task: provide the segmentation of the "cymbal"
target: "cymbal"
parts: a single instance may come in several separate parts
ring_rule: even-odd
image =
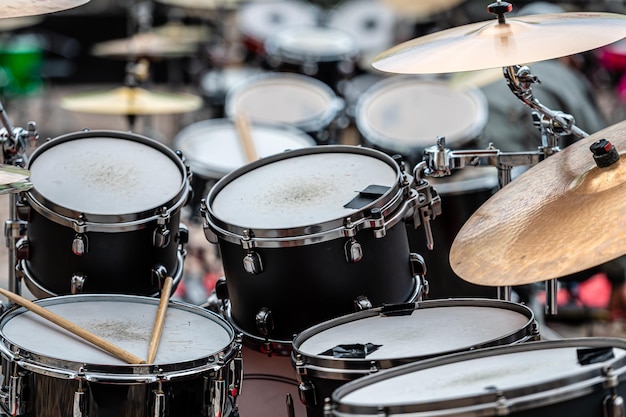
[[[155,92],[151,92],[141,88],[120,87],[110,91],[78,94],[63,98],[61,102],[61,107],[67,110],[79,112],[115,115],[147,115],[183,113],[198,110],[202,105],[202,98],[191,94]]]
[[[8,18],[29,16],[52,13],[77,7],[89,2],[89,0],[58,0],[52,1],[30,0],[0,0],[0,18]]]
[[[388,6],[396,12],[402,15],[416,18],[429,17],[449,9],[458,5],[465,0],[448,0],[444,1],[440,0],[421,0],[417,1],[405,0],[378,0],[380,1]]]
[[[151,33],[174,42],[183,42],[195,44],[201,43],[210,40],[211,33],[207,26],[199,25],[188,25],[178,22],[172,22],[160,26],[154,27]]]
[[[26,180],[30,175],[30,171],[26,170],[26,169],[11,165],[0,165],[0,194],[6,194],[8,193],[25,191],[32,188],[32,183]]]
[[[128,38],[105,41],[94,45],[90,52],[95,56],[126,59],[130,56],[152,58],[172,58],[190,56],[197,52],[196,45],[194,42],[186,42],[181,38],[170,38],[154,32],[136,34]]]
[[[0,19],[0,31],[7,32],[19,29],[26,27],[33,26],[43,21],[43,18],[39,16],[29,16],[25,17],[18,17],[14,18]]]
[[[498,191],[477,210],[462,227],[452,244],[450,252],[450,264],[455,273],[465,280],[477,284],[491,286],[512,286],[538,282],[561,277],[599,265],[626,254],[626,157],[603,169],[597,166],[589,148],[591,144],[604,138],[614,145],[619,153],[626,151],[626,121],[602,130],[576,142],[532,167]]]
[[[374,68],[386,72],[410,74],[459,72],[518,65],[572,55],[610,44],[626,36],[626,15],[598,12],[590,12],[584,13],[573,12],[569,13],[532,15],[505,18],[507,23],[501,24],[497,20],[474,23],[433,33],[404,42],[383,52],[374,58],[372,64]]]

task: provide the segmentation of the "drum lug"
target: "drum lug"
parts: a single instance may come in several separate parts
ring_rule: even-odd
[[[372,217],[373,228],[374,236],[377,238],[382,238],[386,236],[386,230],[384,218],[381,208],[376,207],[371,209],[370,213]]]
[[[250,274],[255,275],[260,274],[263,270],[263,266],[261,258],[258,253],[251,251],[244,256],[243,261],[243,266],[245,271]]]
[[[299,397],[302,404],[308,407],[315,406],[317,405],[317,399],[316,394],[315,387],[312,382],[308,381],[304,381],[299,384],[298,389]]]
[[[79,380],[79,385],[77,390],[75,391],[74,396],[72,411],[72,417],[86,417],[85,411],[86,409],[86,398],[82,380]]]
[[[227,282],[225,277],[220,277],[217,281],[215,285],[215,292],[216,296],[219,300],[224,301],[228,299],[228,295]]]
[[[81,256],[85,255],[88,251],[88,240],[86,235],[79,233],[75,235],[75,236],[72,242],[72,252],[77,256]]]
[[[9,379],[8,403],[9,411],[10,415],[17,416],[24,415],[25,409],[25,405],[23,401],[23,385],[22,376],[11,376]]]
[[[164,248],[168,246],[170,242],[171,235],[171,231],[166,227],[170,219],[170,215],[166,207],[162,207],[160,210],[159,216],[157,220],[158,227],[154,230],[153,237],[153,246],[157,248]]]
[[[76,273],[72,275],[71,280],[71,294],[78,294],[83,292],[84,285],[86,280],[86,276],[80,273]]]
[[[213,381],[211,396],[212,400],[212,410],[208,415],[215,417],[224,417],[224,414],[228,397],[227,392],[227,386],[226,382],[221,377],[220,379]]]
[[[264,336],[268,336],[270,332],[274,329],[273,315],[270,309],[264,307],[258,311],[255,317],[256,326],[260,333]]]
[[[152,282],[157,284],[159,288],[160,289],[161,289],[165,280],[165,279],[168,275],[167,268],[162,265],[158,264],[153,266],[151,273]]]
[[[28,204],[21,200],[16,203],[16,212],[17,218],[23,221],[30,221],[31,215],[31,208]]]
[[[363,257],[363,252],[361,244],[357,242],[354,238],[350,238],[346,243],[344,247],[345,251],[346,260],[350,263],[355,263],[360,261]]]
[[[410,253],[409,259],[411,267],[412,274],[421,276],[426,275],[427,271],[427,267],[424,258],[420,255],[416,253]]]
[[[150,415],[154,417],[165,417],[165,395],[162,389],[162,384],[159,380],[157,384],[157,389],[153,390],[153,402],[154,406],[153,411]]]
[[[366,310],[373,308],[373,306],[370,300],[365,296],[358,296],[354,301],[354,309],[356,312]]]
[[[19,260],[25,260],[29,259],[30,251],[29,242],[28,238],[21,238],[16,244],[16,259]]]

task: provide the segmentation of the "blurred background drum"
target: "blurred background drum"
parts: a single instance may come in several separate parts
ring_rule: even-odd
[[[191,204],[195,214],[199,215],[200,200],[206,197],[211,187],[221,178],[232,171],[252,161],[247,161],[239,134],[233,121],[229,119],[209,119],[189,125],[179,132],[174,139],[174,148],[181,151],[185,157],[185,161],[193,173],[191,183],[194,194]],[[249,126],[250,133],[257,156],[261,158],[279,153],[288,150],[297,149],[316,145],[315,141],[304,132],[296,128],[286,125],[262,123],[254,123]]]
[[[318,26],[295,26],[278,30],[266,39],[265,46],[268,67],[274,71],[298,73],[313,77],[323,82],[336,92],[340,91],[340,84],[354,75],[360,54],[358,45],[353,37],[342,29]]]
[[[250,78],[232,88],[227,94],[225,112],[228,118],[233,118],[241,112],[253,122],[280,123],[290,125],[308,133],[319,145],[339,143],[342,130],[346,122],[344,114],[345,103],[332,89],[322,82],[306,75],[281,73],[267,73]]]
[[[201,77],[200,85],[202,95],[209,110],[211,118],[223,118],[225,115],[225,102],[228,91],[239,83],[244,81],[259,74],[263,74],[265,70],[252,66],[245,65],[243,66],[237,66],[211,69],[205,72]]]
[[[181,210],[188,200],[191,191],[186,167],[179,156],[167,146],[144,136],[124,132],[95,130],[72,133],[49,140],[34,151],[28,165],[33,186],[18,203],[17,211],[21,219],[27,222],[27,237],[19,242],[17,254],[26,283],[33,294],[40,297],[76,293],[118,293],[142,295],[158,294],[163,279],[170,275],[178,283],[182,275],[185,244],[187,240],[187,228],[179,223]]]

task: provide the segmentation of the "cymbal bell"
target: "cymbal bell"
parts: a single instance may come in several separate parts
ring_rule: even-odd
[[[58,0],[52,1],[30,0],[0,0],[0,18],[8,18],[29,16],[46,14],[71,9],[85,4],[89,2],[89,0]]]
[[[497,20],[474,23],[429,34],[400,44],[380,54],[373,59],[372,66],[381,71],[395,73],[413,74],[444,73],[476,70],[517,65],[572,55],[604,46],[626,37],[626,15],[598,12],[578,13],[566,13],[531,15],[506,18],[506,23],[501,23]]]
[[[117,115],[143,115],[172,114],[188,112],[198,110],[202,105],[202,98],[191,94],[175,93],[153,92],[137,87],[121,87],[110,91],[100,92],[81,93],[63,98],[61,102],[61,107],[67,110],[78,112]]]
[[[462,227],[452,244],[450,252],[450,264],[455,273],[468,282],[489,286],[512,286],[538,282],[565,276],[597,266],[626,254],[626,157],[607,167],[599,168],[594,161],[590,145],[601,139],[611,142],[619,152],[626,151],[626,122],[620,122],[576,142],[532,167],[498,191],[477,210]]]

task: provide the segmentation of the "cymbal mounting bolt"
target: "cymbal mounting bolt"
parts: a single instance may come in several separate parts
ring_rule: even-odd
[[[503,24],[506,23],[505,14],[512,11],[513,8],[511,4],[505,1],[497,1],[496,3],[492,3],[488,5],[487,9],[489,13],[497,15],[499,24]]]

